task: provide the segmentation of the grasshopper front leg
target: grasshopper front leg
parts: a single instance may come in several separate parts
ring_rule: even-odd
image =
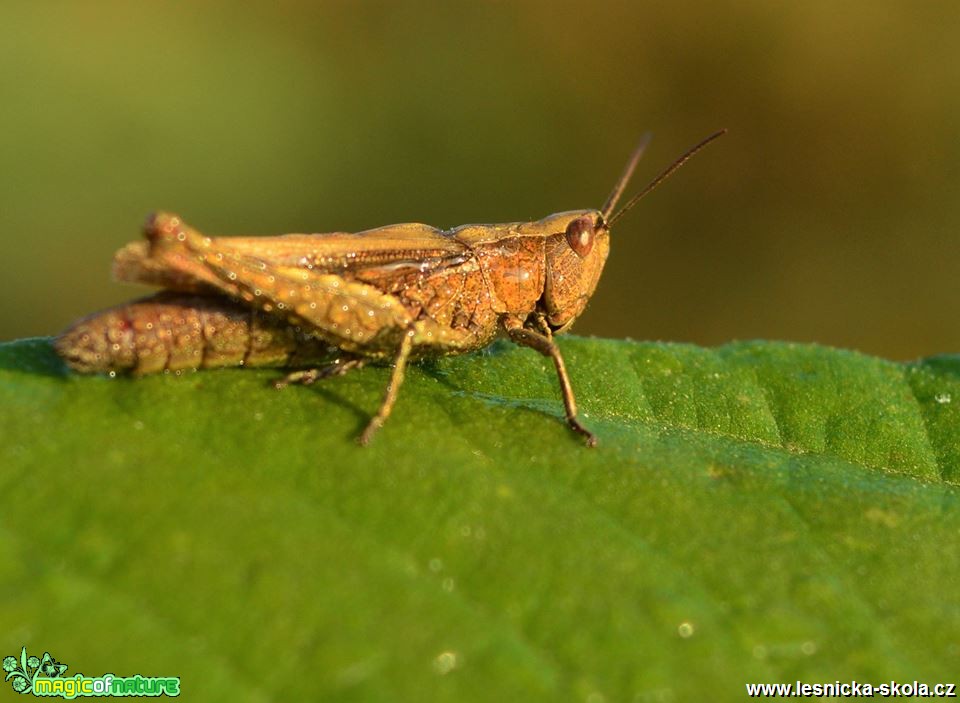
[[[561,389],[565,410],[567,424],[572,430],[585,437],[587,446],[592,447],[596,446],[597,440],[596,436],[582,425],[577,418],[577,408],[573,390],[561,353],[553,338],[551,331],[542,319],[538,317],[537,322],[543,332],[539,332],[524,327],[520,319],[513,317],[508,317],[503,320],[503,325],[512,341],[517,344],[531,348],[552,359],[554,363]]]

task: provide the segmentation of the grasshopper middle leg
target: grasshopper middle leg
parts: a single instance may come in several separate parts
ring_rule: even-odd
[[[275,387],[279,389],[291,385],[309,385],[319,380],[341,376],[353,370],[361,368],[366,364],[366,360],[359,357],[346,357],[326,366],[318,368],[303,369],[290,372],[281,379],[275,382]]]

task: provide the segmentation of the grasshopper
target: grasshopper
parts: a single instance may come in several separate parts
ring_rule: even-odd
[[[467,352],[485,347],[500,334],[551,359],[558,377],[568,426],[594,447],[597,437],[580,423],[574,393],[555,335],[567,330],[584,310],[595,289],[608,255],[610,228],[628,210],[725,129],[696,144],[615,212],[617,205],[650,139],[647,135],[636,148],[602,208],[557,213],[533,222],[462,226],[444,231],[417,222],[391,225],[356,233],[290,234],[271,237],[206,237],[177,216],[160,212],[147,218],[144,241],[130,243],[115,254],[113,272],[118,280],[159,285],[165,292],[82,318],[55,341],[57,353],[78,373],[144,373],[225,366],[265,366],[295,368],[275,385],[304,384],[359,368],[369,361],[392,362],[392,373],[381,404],[358,439],[366,445],[392,412],[409,360]]]

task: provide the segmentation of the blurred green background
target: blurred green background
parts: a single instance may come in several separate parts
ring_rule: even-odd
[[[731,131],[619,223],[600,291],[575,331],[600,335],[714,344],[733,339],[762,338],[820,342],[897,358],[960,350],[960,197],[960,4],[953,2],[678,2],[669,4],[523,2],[519,3],[95,2],[6,2],[0,8],[0,253],[3,263],[0,339],[56,333],[75,317],[144,292],[109,280],[110,259],[152,209],[172,209],[211,235],[351,230],[410,220],[441,226],[538,218],[553,211],[600,206],[642,131],[656,135],[633,188],[639,187],[687,147],[721,126]]]

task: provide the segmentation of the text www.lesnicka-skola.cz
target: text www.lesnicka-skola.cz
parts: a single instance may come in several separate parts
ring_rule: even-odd
[[[751,683],[745,684],[748,697],[766,698],[826,697],[828,696],[854,698],[865,697],[908,698],[957,698],[956,683],[939,683],[929,684],[917,681],[903,683],[892,681],[880,684],[873,684],[855,681],[843,682],[838,680],[830,683],[805,683],[801,682],[777,684]]]

